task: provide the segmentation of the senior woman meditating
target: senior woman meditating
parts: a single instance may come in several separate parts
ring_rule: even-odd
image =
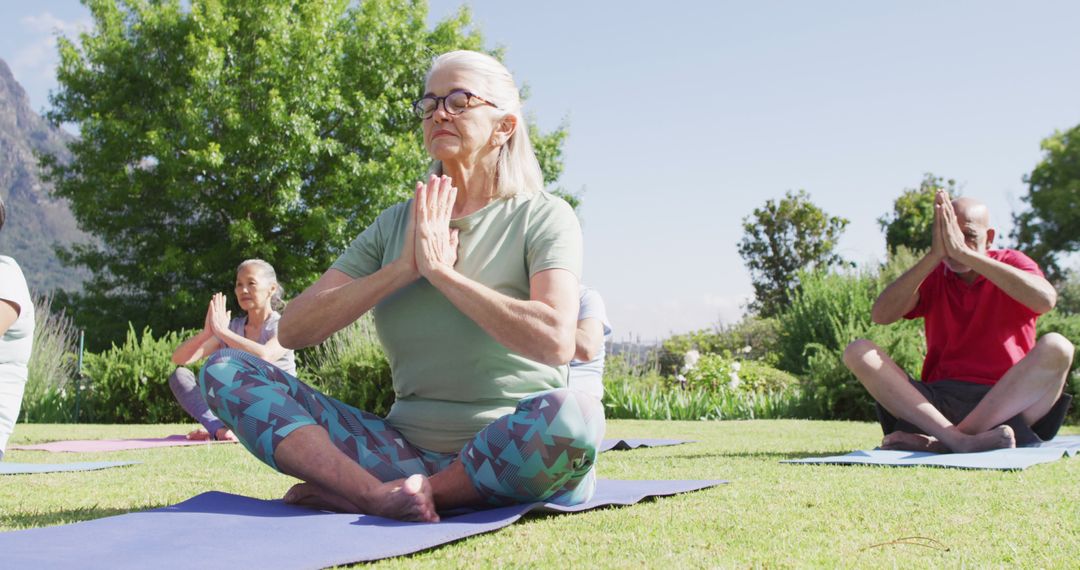
[[[220,350],[203,369],[201,382],[209,403],[249,449],[271,467],[304,480],[286,492],[286,502],[419,521],[438,521],[437,509],[545,500],[574,505],[589,498],[595,486],[594,462],[605,424],[599,400],[566,388],[567,363],[573,357],[582,248],[580,228],[570,206],[542,190],[542,176],[523,120],[519,91],[508,71],[495,59],[477,52],[457,51],[437,57],[426,77],[426,94],[413,104],[433,163],[429,180],[417,183],[414,198],[385,210],[315,283],[289,304],[278,329],[281,344],[293,348],[316,344],[371,310],[390,362],[396,399],[385,420],[327,397],[248,353]]]

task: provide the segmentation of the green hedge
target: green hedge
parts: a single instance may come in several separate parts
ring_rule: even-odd
[[[191,421],[176,401],[166,381],[177,366],[171,362],[171,354],[181,342],[194,335],[195,331],[172,332],[156,339],[148,327],[139,334],[130,325],[124,342],[120,345],[113,344],[110,348],[98,354],[88,353],[84,356],[84,384],[81,421],[96,423],[169,423]],[[197,374],[200,366],[196,364],[187,366]]]

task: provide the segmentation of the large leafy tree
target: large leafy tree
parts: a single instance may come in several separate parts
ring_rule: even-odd
[[[1029,186],[1029,194],[1021,199],[1029,205],[1029,209],[1013,215],[1014,227],[1012,235],[1018,247],[1037,261],[1052,280],[1059,281],[1065,276],[1059,263],[1061,254],[1075,251],[1080,243],[1080,125],[1064,132],[1057,132],[1042,141],[1041,146],[1045,156],[1024,180]]]
[[[423,176],[428,162],[410,104],[422,91],[423,75],[435,54],[454,49],[482,49],[482,40],[465,11],[428,29],[426,3],[413,0],[319,0],[85,0],[96,24],[92,33],[60,41],[59,89],[52,96],[51,120],[77,124],[82,136],[70,146],[75,159],[68,165],[45,160],[59,195],[69,199],[80,227],[96,236],[96,242],[61,250],[65,263],[88,268],[94,275],[71,305],[98,345],[120,337],[131,323],[160,331],[200,325],[211,292],[231,288],[234,268],[244,258],[259,257],[273,263],[285,288],[294,292],[310,284],[382,209],[407,197],[415,180]],[[545,171],[559,175],[564,128],[539,139]]]
[[[901,245],[912,251],[925,251],[930,248],[932,237],[932,224],[934,217],[934,201],[936,193],[939,189],[945,189],[953,197],[958,195],[955,180],[942,178],[926,172],[918,188],[908,188],[894,201],[893,210],[877,220],[880,227],[885,233],[886,245],[889,252],[895,252]]]
[[[839,238],[849,221],[843,218],[831,216],[812,203],[807,192],[800,190],[794,193],[789,190],[781,200],[768,200],[763,207],[755,209],[751,215],[743,219],[744,235],[738,246],[739,252],[750,271],[756,297],[749,307],[765,318],[777,315],[787,306],[793,292],[798,286],[798,270],[803,269],[824,268],[842,263],[842,259],[834,251]]]

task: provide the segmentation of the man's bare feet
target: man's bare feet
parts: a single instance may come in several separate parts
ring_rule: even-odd
[[[893,432],[885,436],[882,441],[881,448],[893,450],[922,451],[940,453],[954,452],[958,453],[975,452],[995,449],[1015,447],[1015,435],[1011,427],[1002,424],[996,428],[974,435],[970,435],[961,433],[957,436],[952,436],[954,440],[951,447],[934,437],[921,434],[898,431]]]
[[[436,511],[431,483],[422,475],[414,474],[405,479],[384,483],[377,488],[366,501],[369,506],[369,514],[402,520],[422,522],[439,522],[439,517]]]
[[[426,477],[417,474],[407,478],[380,484],[361,502],[354,502],[312,483],[301,483],[293,486],[284,496],[283,502],[339,512],[375,515],[399,520],[421,522],[438,522],[439,518],[435,508],[431,485]]]
[[[1006,425],[1001,425],[997,427],[978,434],[970,435],[965,434],[955,442],[949,445],[951,450],[958,453],[983,451],[1004,448],[1016,448],[1015,434],[1012,428]]]
[[[881,449],[892,450],[918,451],[940,453],[948,453],[949,449],[936,438],[922,434],[898,431],[894,431],[886,435],[883,439],[881,445]]]

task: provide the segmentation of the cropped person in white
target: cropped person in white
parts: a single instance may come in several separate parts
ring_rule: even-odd
[[[0,254],[0,351],[0,458],[2,460],[7,443],[18,417],[27,378],[35,323],[34,306],[23,273],[15,260]],[[0,199],[0,229],[4,224],[5,212],[3,203]]]
[[[568,387],[588,393],[600,399],[604,396],[602,383],[605,357],[605,345],[612,337],[612,328],[607,317],[603,300],[596,290],[584,285],[579,285],[579,299],[580,305],[576,330],[576,343],[574,359],[570,363]]]

